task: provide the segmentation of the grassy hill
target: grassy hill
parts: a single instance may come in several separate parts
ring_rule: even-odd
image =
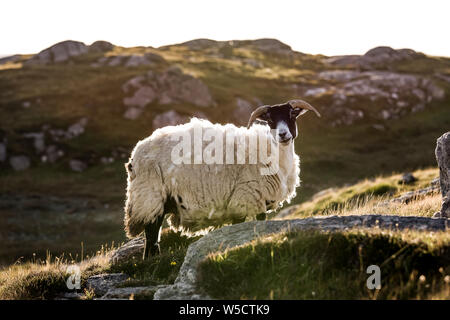
[[[7,156],[26,155],[31,161],[30,167],[23,171],[14,171],[7,160],[0,162],[0,239],[5,245],[0,253],[0,261],[7,265],[22,257],[26,260],[35,256],[45,258],[47,249],[58,255],[64,252],[80,258],[82,245],[84,254],[93,254],[105,243],[125,241],[122,229],[122,210],[126,180],[123,164],[136,142],[152,133],[154,120],[159,114],[171,110],[188,117],[200,112],[213,122],[246,123],[236,114],[238,98],[246,100],[253,108],[261,104],[275,104],[295,98],[303,98],[318,108],[324,117],[319,119],[309,113],[299,122],[299,137],[296,141],[296,150],[301,158],[301,186],[292,204],[305,202],[318,191],[384,175],[435,166],[434,150],[436,138],[450,128],[450,82],[446,80],[450,72],[450,58],[423,56],[380,64],[368,71],[413,75],[431,81],[445,93],[443,97],[426,102],[423,108],[388,119],[376,118],[385,100],[372,101],[369,96],[349,95],[342,110],[333,105],[340,83],[320,77],[321,72],[337,70],[367,72],[358,65],[335,65],[327,62],[328,57],[296,52],[274,40],[272,42],[250,41],[221,42],[195,41],[161,48],[143,47],[126,48],[115,46],[108,50],[74,56],[62,62],[42,64],[29,62],[32,57],[23,55],[0,66],[0,143],[6,141]],[[216,105],[208,107],[177,101],[163,105],[156,100],[146,105],[141,115],[135,120],[124,119],[124,99],[130,95],[121,88],[128,80],[151,71],[158,74],[173,66],[206,84]],[[25,137],[28,133],[45,132],[46,146],[55,145],[62,153],[55,162],[42,162],[42,154],[34,152],[33,140]],[[162,58],[152,64],[132,66],[101,64],[118,56],[142,56],[154,53]],[[49,138],[49,130],[65,130],[84,117],[88,121],[83,133],[70,139],[56,141]],[[347,125],[332,125],[347,110],[364,111],[364,116]],[[80,159],[88,166],[82,173],[70,169],[71,159]],[[302,97],[306,90],[324,87],[328,90],[323,94]],[[102,163],[101,158],[113,157],[112,163]]]

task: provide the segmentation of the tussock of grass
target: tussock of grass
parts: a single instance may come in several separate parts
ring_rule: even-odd
[[[53,258],[49,253],[44,261],[39,260],[15,264],[0,270],[0,299],[28,300],[31,299],[50,299],[55,298],[59,293],[68,291],[66,281],[70,275],[66,272],[69,265],[75,264],[74,260],[66,259],[62,256]],[[81,262],[77,264],[80,268],[81,274],[81,286],[83,287],[85,282],[90,276],[104,272],[107,266],[109,250],[99,251],[95,257]]]
[[[326,233],[312,231],[282,234],[257,240],[249,244],[220,253],[212,254],[199,265],[199,288],[215,298],[224,299],[415,299],[450,298],[450,237],[448,233],[399,232],[374,230],[355,230],[346,232]],[[368,265],[378,265],[381,269],[381,290],[369,290],[366,286],[366,281],[369,276],[366,272]]]

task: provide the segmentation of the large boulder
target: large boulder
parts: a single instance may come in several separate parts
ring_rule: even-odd
[[[450,217],[450,132],[447,132],[437,139],[437,144],[435,152],[437,161],[439,167],[440,175],[440,183],[441,193],[443,198],[442,207],[440,211],[434,216],[439,217]]]
[[[389,69],[392,63],[396,62],[416,59],[421,57],[425,57],[424,53],[417,52],[411,49],[400,49],[396,50],[387,46],[380,46],[369,50],[363,55],[348,55],[331,57],[326,59],[325,62],[335,66],[345,66],[356,67],[367,70],[378,69],[380,68],[385,69]]]
[[[406,216],[372,215],[362,215],[358,216],[338,216],[316,217],[304,219],[256,221],[242,223],[224,227],[209,233],[189,246],[178,276],[173,285],[166,286],[157,290],[154,296],[154,300],[169,299],[212,299],[199,291],[196,283],[197,277],[197,266],[209,254],[215,252],[221,252],[227,249],[243,245],[259,237],[282,232],[307,230],[312,229],[328,231],[346,230],[359,227],[373,227],[391,230],[413,229],[417,230],[440,231],[447,230],[446,223],[443,219],[434,219],[422,217]]]
[[[56,44],[42,51],[35,55],[29,60],[25,63],[26,65],[39,64],[48,64],[62,62],[69,60],[69,58],[83,54],[88,53],[88,46],[81,42],[76,41],[68,40]]]
[[[16,171],[22,171],[28,169],[30,166],[31,163],[30,158],[24,155],[20,155],[18,156],[14,156],[10,157],[9,161],[12,168]]]
[[[163,127],[167,126],[171,126],[180,124],[185,123],[189,121],[189,116],[185,115],[182,115],[177,112],[173,110],[171,110],[157,115],[153,120],[152,125],[153,130]]]
[[[147,105],[156,101],[159,105],[186,103],[201,107],[208,107],[216,105],[208,88],[201,80],[190,75],[184,74],[178,67],[171,67],[163,72],[158,72],[150,71],[143,75],[140,75],[132,78],[122,85],[122,89],[128,96],[123,99],[123,103],[127,109],[124,115],[125,118],[132,119],[137,119]]]
[[[114,49],[114,45],[112,43],[105,41],[103,41],[99,40],[101,41],[96,41],[89,46],[89,52],[106,52],[110,51]]]

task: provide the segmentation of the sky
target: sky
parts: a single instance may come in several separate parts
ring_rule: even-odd
[[[375,1],[353,0],[312,0],[308,1],[280,0],[269,1],[263,0],[186,0],[182,1],[174,0],[128,0],[124,1],[110,0],[10,0],[0,3],[0,55],[35,53],[63,40],[77,40],[89,44],[97,40],[106,40],[121,46],[159,46],[178,43],[198,38],[208,38],[216,40],[275,38],[291,46],[294,50],[307,53],[328,55],[361,54],[376,46],[385,45],[395,48],[410,48],[431,55],[450,56],[450,0],[379,0]]]

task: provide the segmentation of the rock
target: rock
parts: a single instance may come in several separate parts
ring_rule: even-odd
[[[130,278],[122,273],[114,273],[112,274],[101,274],[89,277],[86,285],[87,289],[93,290],[96,296],[102,296],[106,294],[111,288],[115,288],[118,284],[122,283]]]
[[[31,163],[29,158],[27,156],[21,155],[19,156],[14,156],[10,157],[9,162],[12,168],[16,171],[21,171],[25,170],[29,168]]]
[[[41,161],[44,163],[54,163],[59,159],[64,156],[64,151],[58,149],[57,146],[53,145],[49,145],[45,150],[44,155],[41,156]]]
[[[71,139],[76,137],[84,133],[85,131],[85,126],[87,125],[88,121],[88,119],[86,118],[82,118],[77,122],[70,126],[69,127],[67,130],[66,139]]]
[[[210,253],[224,250],[245,244],[261,236],[288,231],[296,231],[312,229],[316,229],[324,231],[330,231],[345,230],[357,227],[373,227],[398,230],[409,229],[436,231],[447,230],[446,222],[442,219],[434,219],[421,217],[405,216],[373,215],[362,215],[360,216],[338,216],[316,217],[304,219],[256,221],[242,223],[224,227],[211,232],[189,246],[178,276],[173,285],[158,289],[154,296],[154,300],[171,299],[211,299],[210,297],[199,292],[196,285],[197,269],[197,265],[201,261]]]
[[[0,143],[0,162],[2,162],[6,161],[7,157],[7,152],[6,143]]]
[[[133,300],[137,298],[142,298],[150,300],[153,299],[153,294],[159,289],[167,286],[162,285],[157,286],[153,286],[135,287],[113,288],[109,289],[99,300]]]
[[[144,65],[151,65],[152,63],[147,59],[143,56],[137,55],[131,55],[127,60],[124,65],[126,67],[134,67]]]
[[[132,78],[122,85],[122,91],[125,93],[129,93],[131,90],[142,87],[143,85],[142,83],[146,80],[146,76],[141,75],[133,78]]]
[[[184,73],[178,67],[172,67],[161,73],[150,71],[144,75],[140,75],[132,78],[122,85],[122,90],[127,94],[132,93],[132,95],[123,99],[123,103],[128,110],[125,112],[124,117],[130,119],[134,119],[138,118],[142,111],[137,109],[143,109],[149,104],[155,101],[162,105],[168,104],[187,103],[202,107],[214,106],[215,103],[207,86],[202,81]]]
[[[380,46],[367,51],[363,56],[357,55],[337,56],[325,59],[325,62],[337,66],[350,66],[357,67],[368,70],[379,68],[388,68],[394,62],[409,60],[425,57],[425,55],[410,49],[402,49],[396,50],[386,46]]]
[[[99,58],[92,66],[94,67],[105,66],[113,66],[111,67],[118,66],[130,67],[145,66],[152,66],[160,64],[166,63],[166,60],[161,56],[157,54],[148,52],[142,55],[123,55],[104,57]]]
[[[252,45],[261,51],[269,53],[271,53],[287,55],[291,54],[293,52],[290,46],[287,45],[276,39],[264,38],[262,39],[258,39],[251,42]]]
[[[88,52],[88,47],[84,43],[76,41],[69,40],[67,41],[60,42],[46,49],[35,55],[29,60],[24,65],[41,64],[48,64],[62,62],[67,61],[69,58],[83,54]]]
[[[106,59],[107,63],[107,65],[113,67],[121,65],[123,60],[124,60],[124,56],[117,56],[110,58]]]
[[[142,114],[143,110],[142,108],[130,107],[132,108],[128,108],[124,114],[123,117],[130,120],[134,120],[138,118]]]
[[[328,98],[332,101],[325,116],[330,119],[332,126],[350,125],[364,118],[384,121],[401,117],[411,113],[420,111],[426,108],[432,101],[441,100],[445,97],[445,91],[432,81],[422,76],[410,74],[403,74],[386,71],[370,71],[333,70],[320,72],[317,76],[319,80],[329,81],[329,85],[323,84],[316,88],[307,88],[301,87],[297,89],[300,96],[319,98]]]
[[[417,181],[417,178],[414,177],[412,173],[405,173],[402,177],[398,182],[400,184],[411,184],[416,181]]]
[[[84,296],[84,294],[76,292],[64,292],[66,293],[62,293],[55,298],[55,300],[81,300]]]
[[[193,51],[203,50],[212,47],[217,47],[219,44],[219,42],[214,40],[206,39],[195,39],[179,44],[189,48],[189,50],[195,50]]]
[[[69,165],[71,169],[72,170],[76,172],[82,172],[87,169],[87,164],[80,160],[72,159],[71,161],[70,159]]]
[[[301,206],[302,205],[293,205],[281,210],[276,216],[277,220],[278,219],[284,218],[297,211]]]
[[[244,99],[238,97],[237,99],[236,97],[236,107],[233,112],[233,116],[236,120],[238,124],[243,125],[247,125],[247,122],[254,108],[250,102]]]
[[[36,133],[25,133],[23,137],[33,139],[33,145],[37,154],[38,154],[42,153],[45,149],[45,136],[43,132],[38,132]]]
[[[99,40],[101,41],[96,41],[90,45],[88,49],[90,53],[91,52],[107,52],[113,50],[115,46],[111,43],[106,41],[103,41]]]
[[[152,102],[156,99],[157,95],[157,94],[153,88],[149,86],[144,86],[142,87],[141,87],[136,91],[132,97],[127,97],[123,99],[123,102],[126,107],[136,107],[143,108],[148,104]]]
[[[440,184],[441,192],[443,199],[442,207],[440,213],[440,217],[450,217],[450,132],[447,132],[437,139],[437,144],[435,152],[440,174]]]
[[[317,97],[327,92],[329,90],[326,88],[322,88],[318,87],[320,88],[313,88],[306,90],[304,94],[302,94],[306,97],[313,96],[313,97]]]
[[[153,120],[152,125],[153,130],[155,130],[159,128],[167,126],[171,126],[180,124],[185,123],[189,121],[189,117],[185,115],[181,115],[175,111],[171,110],[157,115]]]
[[[413,200],[433,194],[439,191],[439,189],[440,189],[438,185],[432,185],[429,187],[413,191],[407,192],[398,197],[385,201],[378,203],[378,206],[383,206],[393,202],[402,203],[406,204]]]
[[[22,56],[18,54],[14,55],[1,58],[0,59],[0,65],[8,63],[12,63],[16,62],[20,60]]]
[[[112,264],[118,264],[137,258],[142,258],[143,251],[144,245],[144,238],[134,238],[114,251],[111,256],[109,263]]]
[[[31,102],[29,101],[25,101],[22,103],[22,107],[27,109],[28,108],[31,106]]]

